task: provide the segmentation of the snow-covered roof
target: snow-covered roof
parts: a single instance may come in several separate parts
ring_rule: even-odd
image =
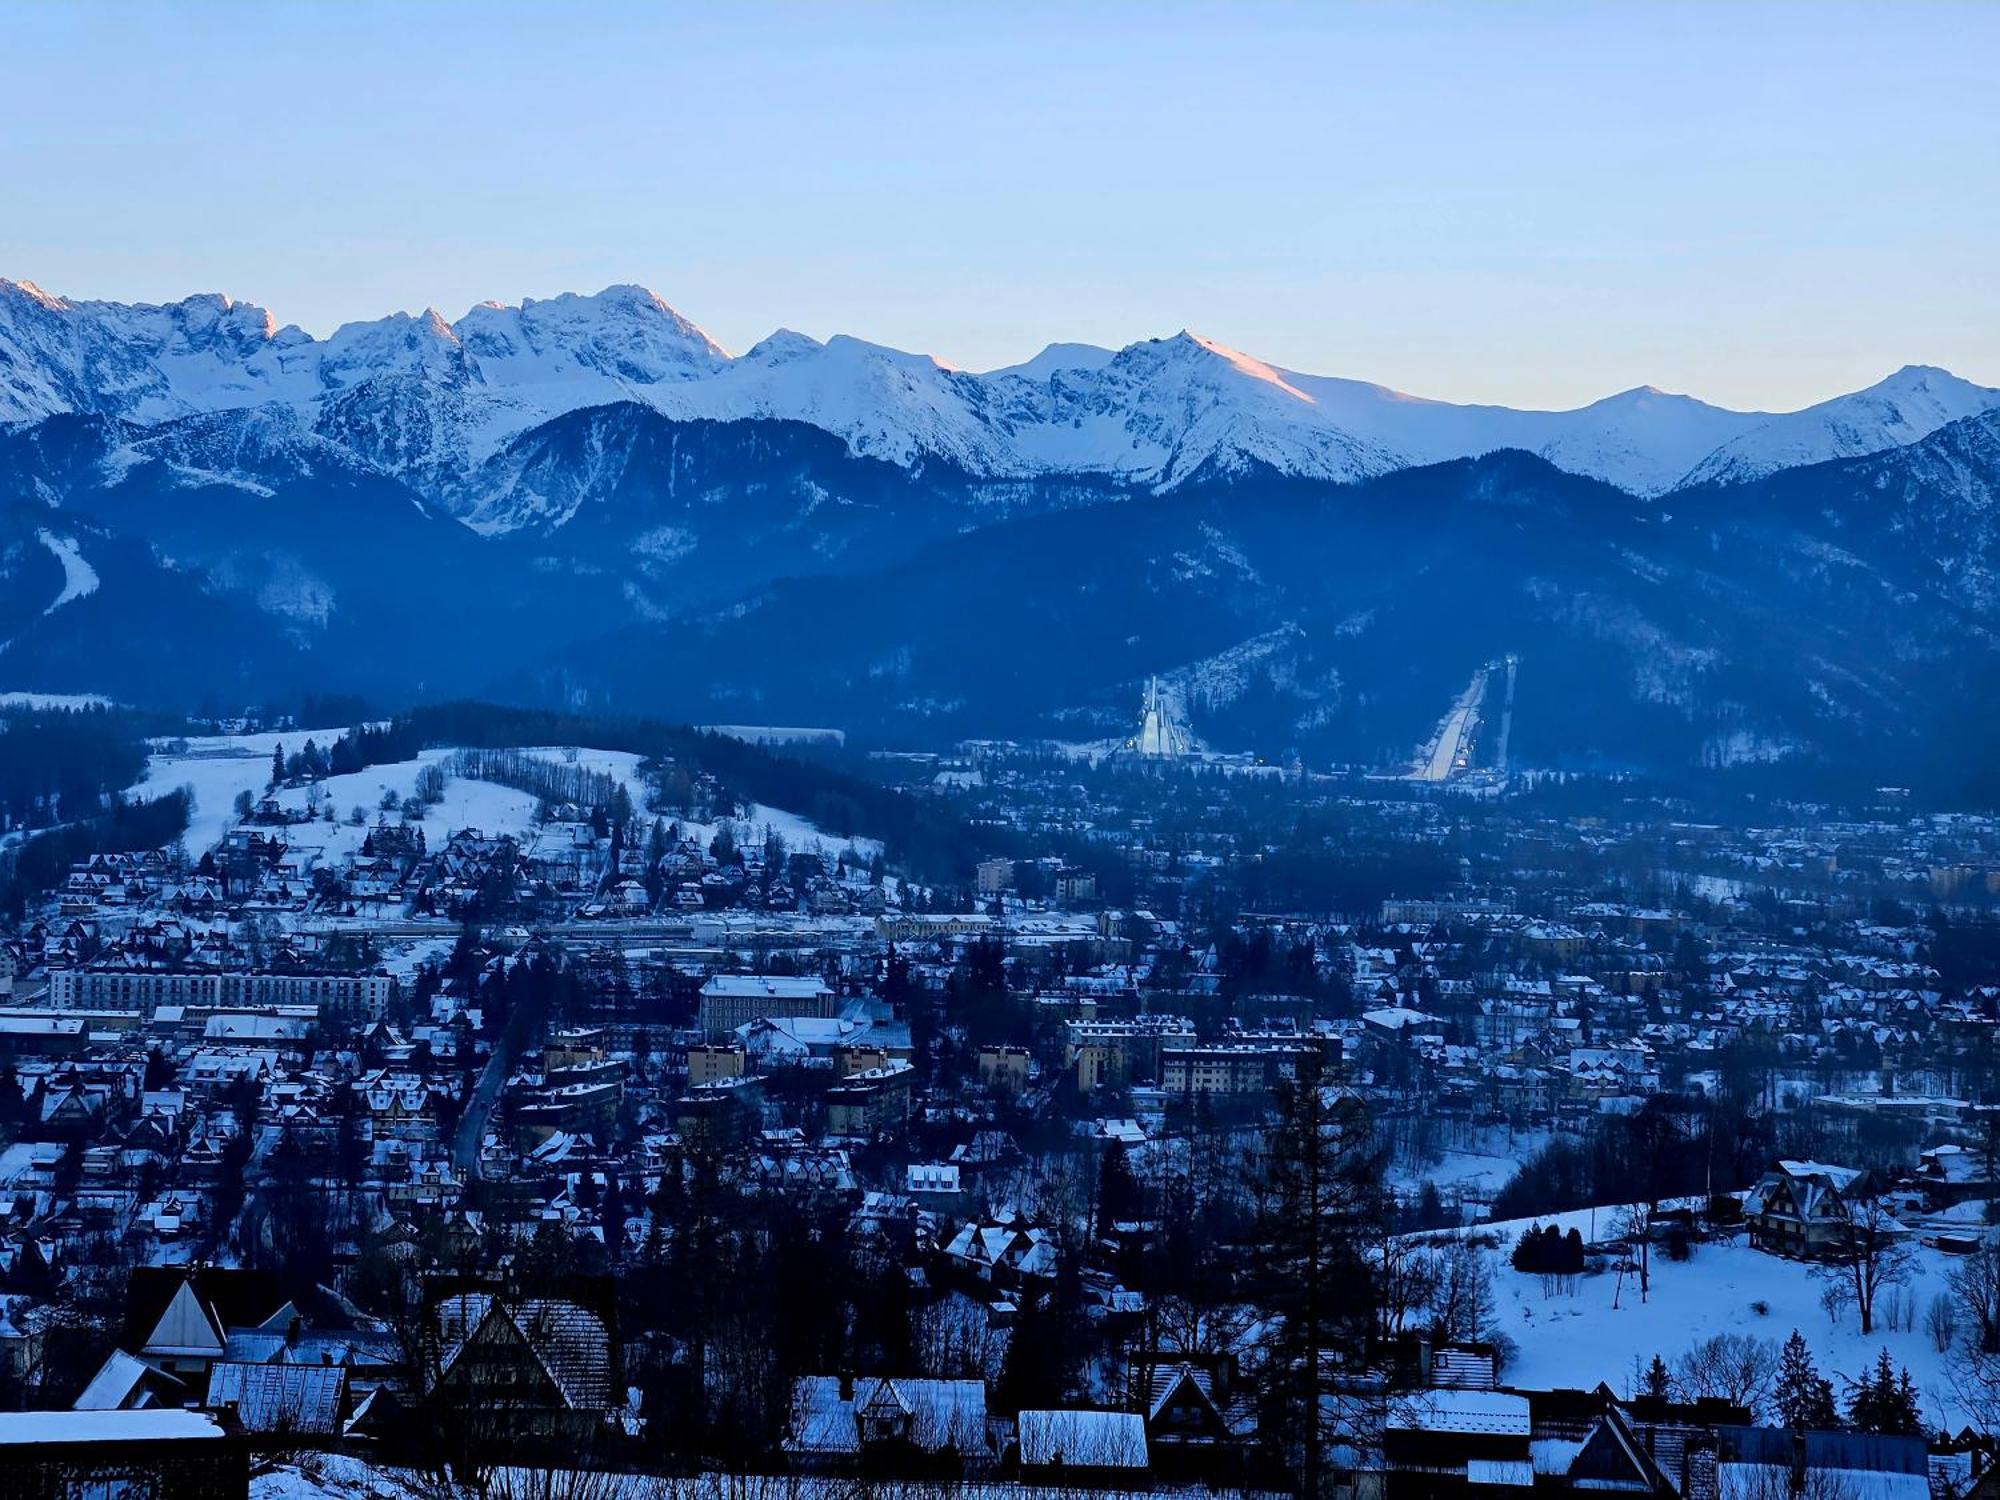
[[[830,990],[823,980],[815,978],[745,975],[713,975],[704,983],[702,993],[706,996],[724,998],[763,998],[806,999],[826,995]]]
[[[81,1411],[117,1410],[131,1404],[135,1390],[149,1378],[179,1384],[170,1376],[165,1376],[134,1355],[122,1350],[114,1350],[73,1404],[75,1409]]]
[[[1455,1389],[1422,1391],[1399,1399],[1391,1408],[1387,1420],[1388,1430],[1470,1433],[1527,1437],[1531,1430],[1529,1402],[1526,1397],[1490,1391]]]
[[[1391,1006],[1374,1009],[1363,1013],[1363,1020],[1384,1030],[1399,1030],[1433,1022],[1436,1018],[1414,1008],[1399,1006]]]
[[[37,1444],[222,1439],[228,1436],[215,1418],[207,1413],[178,1409],[163,1408],[138,1410],[39,1411],[0,1413],[0,1446]]]
[[[1018,1415],[1020,1459],[1023,1466],[1061,1466],[1078,1468],[1145,1468],[1149,1461],[1144,1420],[1136,1413],[1080,1409],[1022,1410]]]
[[[224,1337],[194,1289],[192,1281],[183,1281],[146,1341],[145,1351],[162,1355],[184,1355],[199,1356],[220,1354],[224,1347]]]
[[[793,1451],[811,1453],[853,1453],[860,1448],[859,1412],[903,1414],[909,1421],[909,1440],[932,1452],[950,1445],[966,1455],[986,1451],[986,1413],[984,1381],[917,1378],[889,1380],[865,1378],[851,1382],[844,1394],[840,1377],[802,1377],[793,1387],[791,1432],[785,1445]]]
[[[240,1423],[246,1431],[328,1435],[337,1431],[347,1372],[340,1366],[222,1362],[211,1371],[207,1403],[213,1407],[232,1406]]]
[[[1779,1162],[1779,1168],[1788,1175],[1797,1178],[1820,1176],[1827,1178],[1837,1188],[1844,1190],[1862,1175],[1860,1169],[1807,1160],[1784,1160]]]

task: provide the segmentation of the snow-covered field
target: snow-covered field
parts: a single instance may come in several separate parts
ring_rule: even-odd
[[[1505,1376],[1509,1383],[1529,1388],[1594,1386],[1602,1379],[1622,1393],[1630,1389],[1635,1369],[1659,1353],[1671,1367],[1677,1356],[1716,1333],[1737,1333],[1782,1342],[1795,1327],[1808,1342],[1821,1372],[1844,1394],[1843,1376],[1856,1378],[1884,1347],[1894,1364],[1907,1367],[1924,1398],[1927,1418],[1955,1428],[1966,1418],[1946,1376],[1946,1362],[1922,1327],[1922,1311],[1946,1288],[1945,1275],[1954,1258],[1927,1248],[1915,1247],[1912,1279],[1897,1294],[1915,1299],[1915,1328],[1890,1330],[1879,1303],[1874,1333],[1864,1339],[1851,1308],[1832,1323],[1820,1302],[1824,1284],[1806,1265],[1752,1249],[1742,1241],[1701,1244],[1687,1263],[1672,1263],[1657,1246],[1651,1258],[1651,1293],[1642,1301],[1635,1274],[1610,1272],[1578,1279],[1574,1294],[1546,1295],[1542,1278],[1515,1272],[1505,1259],[1513,1239],[1529,1221],[1482,1226],[1507,1240],[1493,1256],[1497,1326],[1519,1349]],[[1539,1221],[1607,1238],[1621,1215],[1617,1208],[1554,1215]]]
[[[795,853],[819,846],[831,855],[851,846],[866,859],[882,851],[881,841],[867,838],[842,839],[826,833],[800,815],[754,802],[737,822],[739,833],[746,824],[753,838],[761,839],[766,832],[776,832]],[[632,753],[573,747],[543,747],[527,747],[523,753],[616,777],[623,784],[638,809],[645,810],[650,789],[639,769],[642,757]],[[682,834],[706,843],[714,839],[720,824],[681,821]]]
[[[157,797],[183,786],[191,788],[196,802],[184,842],[195,858],[215,845],[235,820],[233,805],[241,790],[259,797],[268,783],[273,747],[283,743],[288,754],[300,748],[308,737],[329,746],[344,730],[336,728],[277,734],[204,737],[185,740],[185,751],[156,750],[149,758],[145,777],[128,791],[134,796]]]
[[[1398,1139],[1386,1175],[1387,1185],[1401,1197],[1414,1198],[1428,1180],[1448,1199],[1460,1195],[1476,1200],[1490,1199],[1514,1174],[1522,1163],[1548,1143],[1550,1132],[1540,1129],[1518,1129],[1503,1125],[1482,1126],[1453,1122],[1419,1131],[1420,1144]]]
[[[774,830],[794,853],[822,846],[829,854],[850,847],[867,859],[881,853],[883,846],[879,840],[865,837],[842,839],[826,834],[804,817],[762,804],[751,803],[745,819],[755,830]]]
[[[184,750],[158,750],[149,757],[146,777],[131,790],[136,795],[157,796],[183,785],[193,789],[196,805],[184,842],[195,857],[216,845],[235,820],[234,805],[239,793],[264,796],[274,747],[282,745],[289,756],[311,739],[327,748],[345,731],[336,728],[271,734],[199,738],[186,741]],[[289,838],[294,845],[320,847],[326,860],[337,861],[358,849],[368,829],[348,822],[353,808],[362,808],[368,825],[374,824],[384,792],[393,793],[398,801],[413,795],[418,775],[428,765],[447,765],[456,751],[437,747],[411,759],[325,779],[319,789],[339,821],[295,826]],[[444,800],[426,819],[427,836],[434,841],[453,829],[474,828],[488,835],[510,834],[529,840],[536,830],[537,797],[496,783],[451,776],[446,781]],[[753,803],[737,827],[760,839],[766,829],[777,831],[795,852],[821,846],[830,854],[851,846],[867,858],[881,851],[879,840],[843,840],[826,835],[802,816]],[[639,769],[641,757],[633,753],[591,749],[568,750],[554,747],[531,747],[525,753],[617,777],[640,810],[646,809],[649,789]],[[309,805],[307,788],[283,788],[277,795],[281,806],[302,811]],[[709,842],[719,824],[682,823],[683,834]]]
[[[1423,1182],[1430,1181],[1446,1196],[1456,1191],[1482,1197],[1496,1192],[1517,1172],[1525,1153],[1506,1155],[1470,1150],[1447,1149],[1435,1161],[1416,1167],[1397,1166],[1388,1173],[1390,1184],[1400,1193],[1412,1195],[1421,1191]]]

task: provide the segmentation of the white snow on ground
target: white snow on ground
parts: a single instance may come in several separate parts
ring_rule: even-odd
[[[558,764],[574,766],[587,772],[614,776],[624,786],[635,807],[643,812],[647,807],[651,787],[639,767],[645,758],[635,753],[580,747],[540,747],[522,747],[520,753]]]
[[[1943,1357],[1922,1328],[1922,1312],[1941,1291],[1953,1258],[1927,1248],[1913,1246],[1913,1276],[1897,1295],[1915,1298],[1915,1328],[1890,1330],[1884,1313],[1888,1290],[1878,1304],[1875,1331],[1864,1339],[1851,1308],[1832,1324],[1820,1301],[1825,1284],[1804,1264],[1752,1249],[1743,1240],[1698,1244],[1691,1260],[1677,1264],[1654,1246],[1649,1297],[1641,1301],[1636,1274],[1611,1272],[1579,1278],[1574,1295],[1545,1295],[1542,1278],[1514,1271],[1506,1259],[1514,1239],[1531,1221],[1577,1229],[1588,1239],[1611,1239],[1623,1210],[1603,1208],[1478,1227],[1472,1233],[1497,1232],[1505,1241],[1492,1257],[1498,1330],[1516,1343],[1519,1353],[1504,1373],[1508,1383],[1525,1388],[1591,1387],[1604,1380],[1622,1394],[1630,1388],[1635,1360],[1643,1367],[1657,1352],[1671,1366],[1688,1348],[1717,1333],[1737,1333],[1782,1342],[1795,1327],[1804,1336],[1819,1367],[1844,1398],[1843,1377],[1858,1377],[1885,1347],[1894,1365],[1907,1366],[1933,1423],[1955,1429],[1969,1418],[1952,1392]]]
[[[1501,1155],[1465,1150],[1445,1150],[1437,1160],[1418,1167],[1396,1166],[1388,1174],[1391,1185],[1399,1192],[1413,1195],[1420,1192],[1424,1182],[1430,1181],[1445,1195],[1455,1190],[1489,1194],[1497,1191],[1515,1174],[1526,1151],[1519,1155]]]
[[[98,591],[100,580],[95,570],[83,556],[76,542],[70,538],[59,537],[45,528],[38,531],[38,538],[55,556],[63,567],[65,579],[63,588],[56,599],[43,610],[44,615],[51,614],[63,606]]]
[[[793,852],[810,850],[817,845],[835,853],[842,849],[852,847],[865,858],[872,858],[883,850],[881,841],[863,836],[844,840],[825,833],[804,817],[754,802],[749,806],[746,820],[756,829],[775,831]]]
[[[801,815],[753,802],[742,817],[734,820],[740,840],[747,826],[751,836],[761,841],[766,831],[776,831],[794,853],[819,847],[831,855],[851,847],[867,859],[882,851],[881,841],[863,837],[843,839],[823,831]],[[522,753],[599,774],[613,775],[623,784],[635,807],[646,817],[655,815],[649,805],[651,787],[639,768],[644,757],[634,753],[578,747],[541,747],[524,747]],[[660,812],[671,823],[679,821],[682,835],[709,844],[719,830],[720,822],[699,823],[675,818],[671,813]],[[448,785],[446,807],[451,807],[452,789],[458,785],[456,779]],[[532,829],[531,822],[511,831],[524,832]],[[482,832],[496,832],[482,823]]]
[[[146,776],[131,792],[153,798],[182,785],[192,786],[197,804],[184,842],[194,857],[215,846],[235,820],[234,802],[241,791],[261,799],[267,788],[273,747],[282,744],[289,756],[311,739],[326,749],[345,731],[337,728],[187,740],[185,750],[159,750],[150,757]],[[295,825],[288,836],[292,845],[321,847],[325,859],[332,863],[357,850],[376,819],[384,792],[393,792],[399,802],[413,794],[417,777],[425,765],[447,765],[457,751],[438,747],[411,759],[328,778],[320,783],[321,798],[332,803],[337,822]],[[427,812],[426,837],[435,845],[450,831],[472,827],[487,835],[511,834],[527,842],[536,834],[537,797],[496,783],[448,775],[443,803]],[[881,841],[863,838],[844,840],[825,834],[802,816],[753,803],[745,818],[737,820],[739,838],[775,829],[795,853],[819,846],[831,854],[851,846],[866,859],[880,852]],[[578,748],[573,763],[564,748],[534,747],[523,752],[619,777],[643,814],[650,790],[639,768],[641,756],[627,752]],[[309,789],[295,786],[277,793],[281,806],[302,810],[308,806]],[[720,825],[682,822],[682,834],[710,843]],[[367,826],[354,826],[348,821],[353,807],[363,808]]]
[[[324,747],[332,744],[345,730],[337,728],[272,734],[202,737],[185,740],[185,751],[168,751],[155,747],[143,779],[128,791],[131,796],[156,798],[185,785],[193,790],[196,804],[184,840],[191,856],[196,858],[218,843],[235,820],[234,801],[240,790],[260,797],[267,786],[273,747],[283,743],[288,754],[298,751],[309,737]]]
[[[832,855],[851,846],[866,859],[882,851],[881,841],[863,837],[845,839],[826,833],[801,815],[753,802],[737,821],[739,834],[745,824],[759,840],[767,830],[777,832],[793,852],[807,851],[819,846]],[[544,747],[527,747],[521,753],[619,778],[641,814],[650,814],[648,799],[652,790],[639,768],[643,757],[634,753],[575,747]],[[710,843],[719,829],[719,823],[698,823],[680,820],[682,835]],[[670,823],[678,820],[664,813]]]

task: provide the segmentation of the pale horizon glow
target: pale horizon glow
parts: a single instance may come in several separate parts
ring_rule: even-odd
[[[344,322],[641,283],[735,352],[783,327],[892,345],[971,371],[1024,362],[1052,341],[1116,347],[1186,328],[1276,369],[1367,380],[1427,398],[1566,409],[1645,385],[1740,409],[1795,410],[1922,363],[2000,385],[2000,89],[2000,6],[1919,5],[1178,7],[661,7],[36,5],[11,8],[0,66],[0,274],[76,300],[165,301],[216,290],[323,337]]]

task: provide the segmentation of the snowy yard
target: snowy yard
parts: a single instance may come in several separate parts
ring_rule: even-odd
[[[1914,1298],[1918,1314],[1913,1328],[1890,1330],[1878,1305],[1875,1332],[1864,1339],[1851,1308],[1834,1325],[1820,1303],[1824,1284],[1803,1264],[1751,1249],[1742,1241],[1699,1244],[1689,1262],[1672,1263],[1657,1245],[1651,1258],[1651,1294],[1641,1301],[1636,1275],[1611,1272],[1579,1278],[1573,1294],[1546,1295],[1542,1278],[1514,1271],[1506,1258],[1514,1236],[1527,1224],[1488,1225],[1508,1238],[1493,1260],[1497,1328],[1519,1347],[1505,1375],[1509,1383],[1530,1388],[1593,1386],[1602,1379],[1625,1394],[1636,1371],[1658,1353],[1670,1364],[1691,1346],[1717,1333],[1737,1333],[1782,1342],[1795,1327],[1805,1338],[1822,1373],[1833,1379],[1837,1393],[1885,1348],[1894,1363],[1907,1366],[1925,1402],[1926,1418],[1955,1427],[1965,1418],[1945,1374],[1945,1362],[1922,1327],[1922,1310],[1942,1291],[1953,1258],[1927,1248],[1915,1248],[1913,1275],[1900,1294]],[[1593,1214],[1582,1210],[1539,1220],[1593,1235]],[[1616,1209],[1597,1209],[1594,1218],[1595,1235],[1608,1238],[1621,1213]]]
[[[337,728],[278,734],[204,737],[185,740],[185,751],[168,752],[156,749],[140,782],[128,790],[135,797],[160,797],[183,785],[192,789],[196,803],[184,841],[191,856],[197,858],[218,843],[235,820],[233,805],[239,791],[261,796],[268,782],[273,748],[282,742],[288,753],[297,751],[309,737],[329,746],[344,730]]]

